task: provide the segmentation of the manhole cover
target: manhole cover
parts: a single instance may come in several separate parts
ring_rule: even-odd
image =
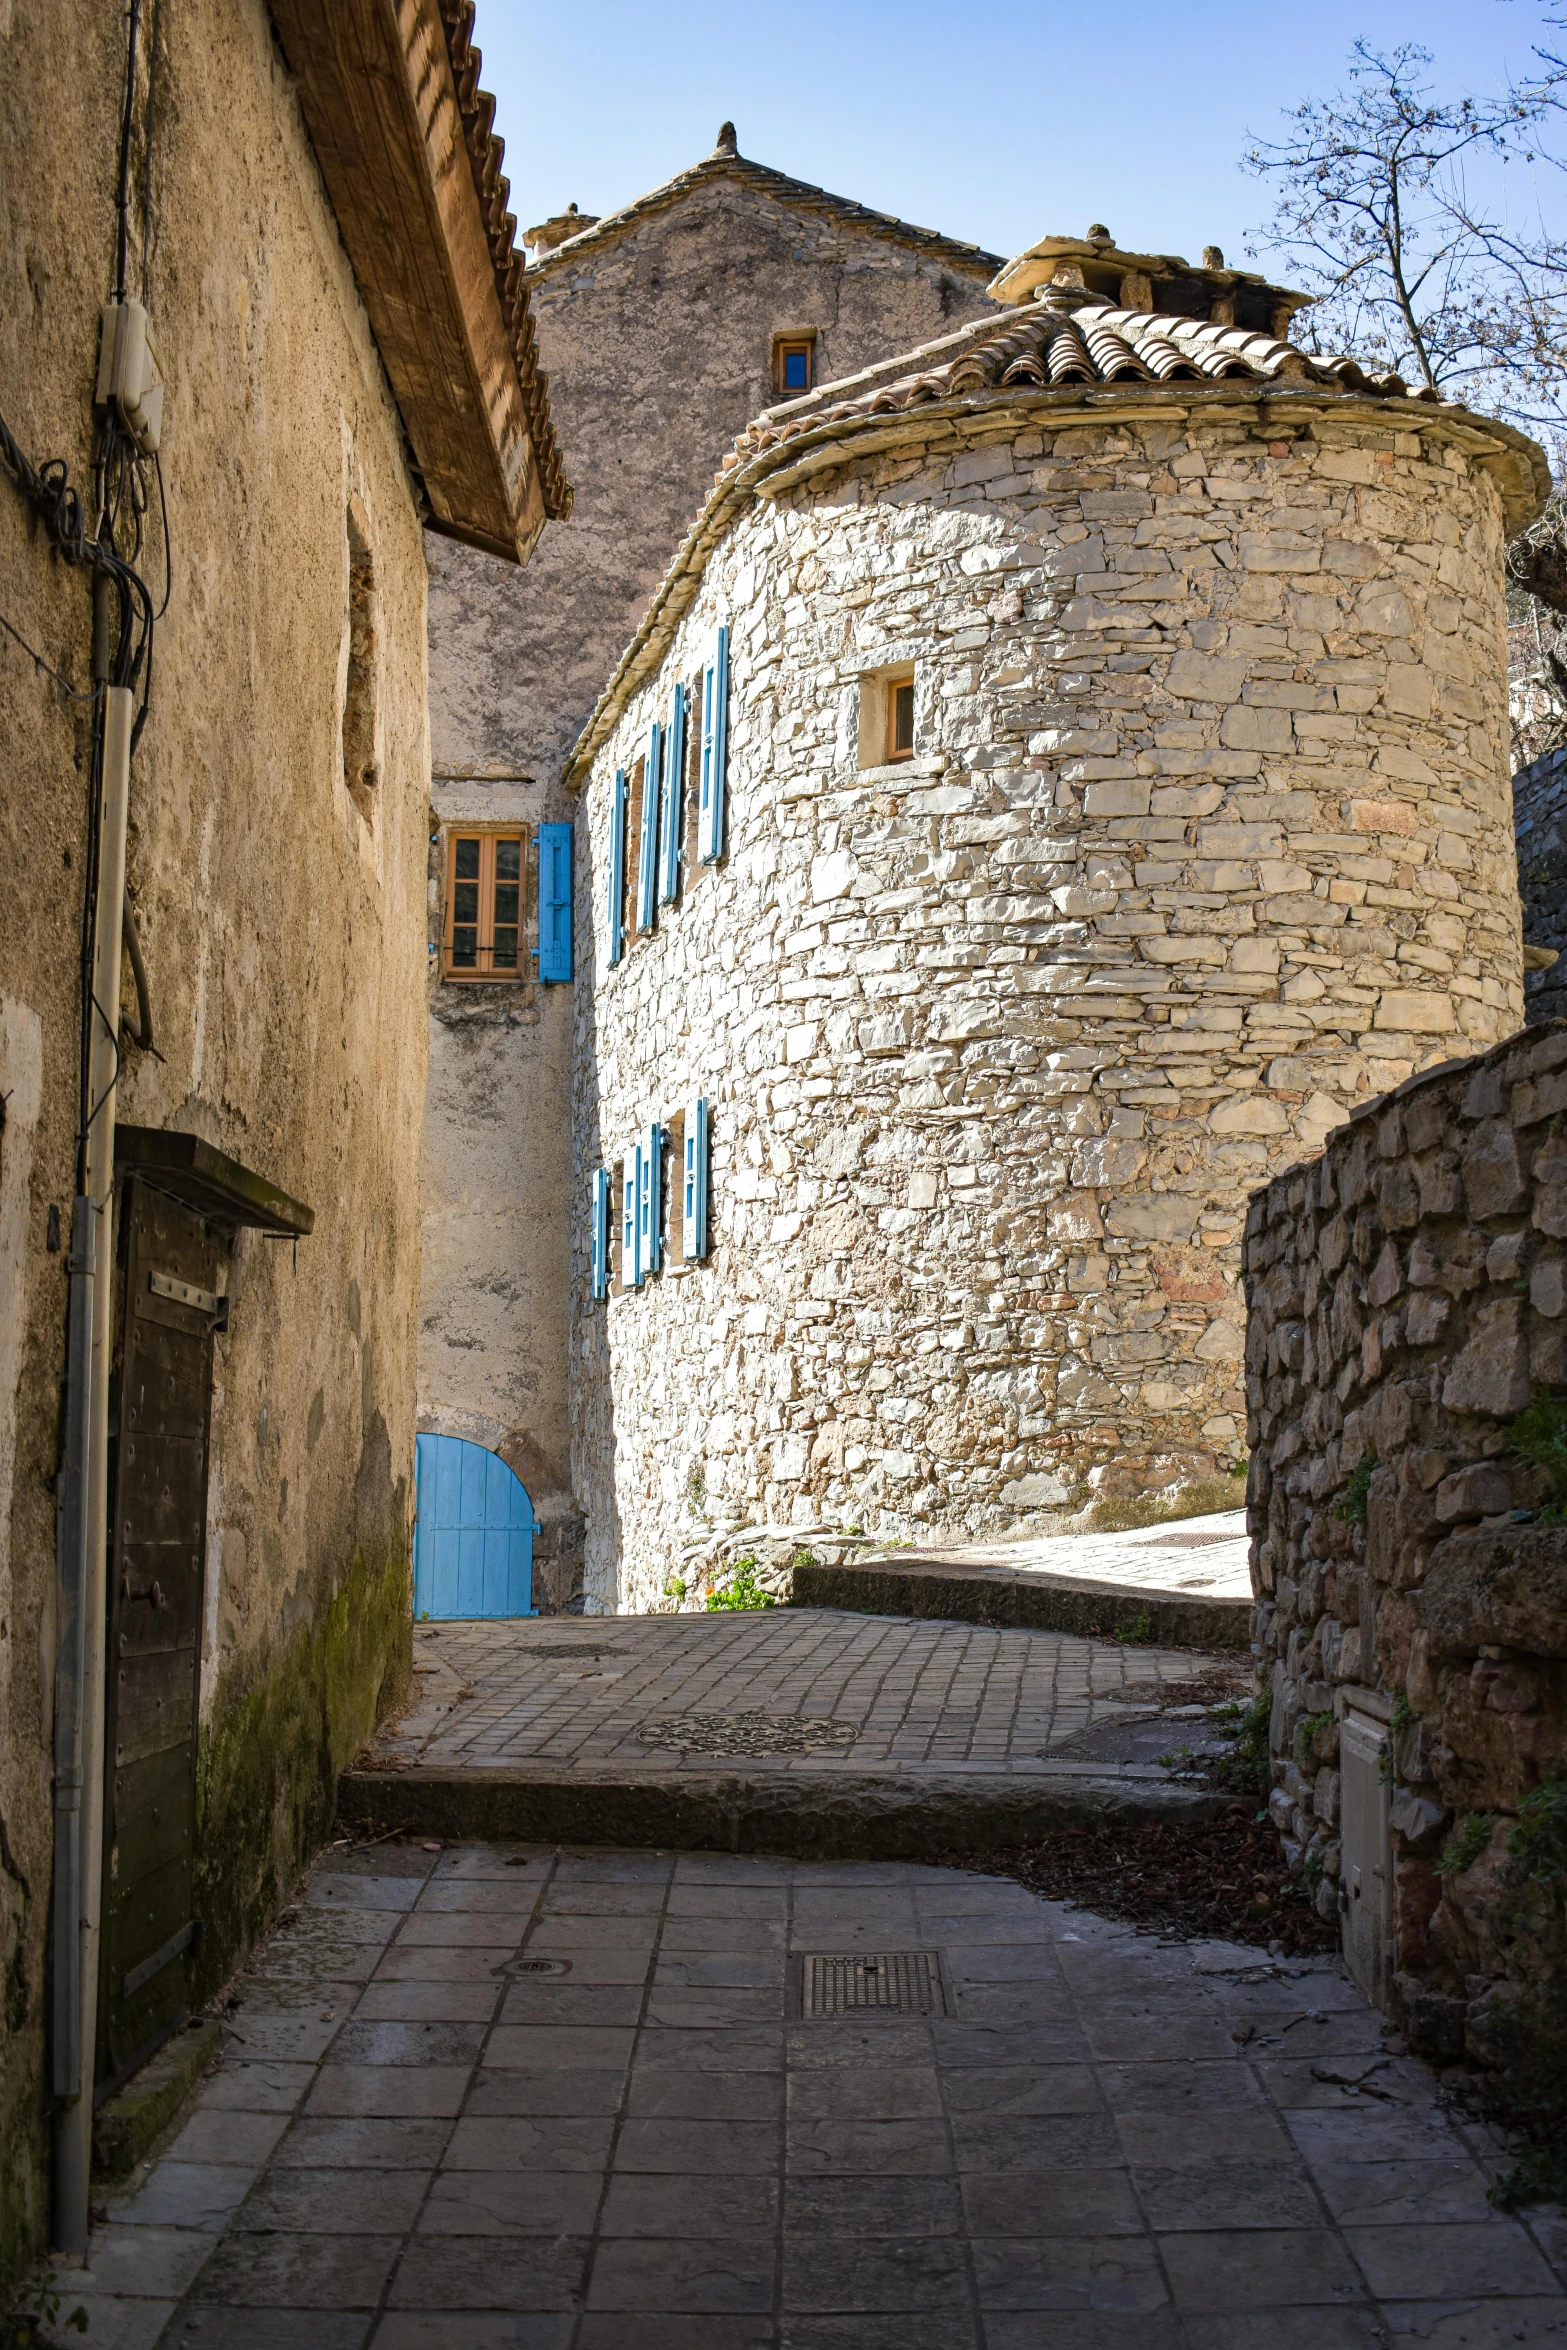
[[[804,2018],[842,2016],[870,2011],[944,2015],[946,2004],[938,1960],[932,1952],[864,1955],[806,1955],[802,1963],[800,2012]]]
[[[648,1717],[633,1732],[640,1743],[672,1750],[720,1756],[765,1756],[844,1749],[851,1745],[859,1733],[856,1725],[832,1719],[774,1715],[761,1712],[689,1712]]]
[[[563,1659],[595,1659],[607,1652],[602,1645],[562,1644],[528,1651],[527,1661],[532,1664]]]
[[[506,1961],[491,1970],[495,1976],[514,1979],[564,1976],[570,1972],[571,1962],[563,1959],[541,1958],[519,1958]]]
[[[1205,1531],[1177,1533],[1161,1537],[1145,1546],[1188,1550],[1202,1548],[1245,1539],[1244,1532],[1236,1534],[1220,1532]]]

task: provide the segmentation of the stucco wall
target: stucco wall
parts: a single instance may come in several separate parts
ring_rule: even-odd
[[[986,264],[963,271],[726,180],[701,187],[573,262],[565,255],[527,273],[551,404],[576,497],[571,521],[548,530],[524,575],[450,541],[428,540],[434,821],[573,820],[580,811],[558,783],[559,768],[709,487],[723,451],[748,418],[775,398],[768,374],[775,330],[818,327],[818,374],[846,372],[985,310]],[[569,1487],[567,1385],[570,1002],[564,989],[446,987],[431,964],[431,1081],[422,1148],[425,1266],[420,1318],[420,1425],[487,1444],[519,1471],[540,1514],[538,1603],[564,1605],[580,1588],[580,1518]],[[440,844],[432,861],[431,940],[440,939]]]
[[[425,577],[397,419],[261,0],[202,0],[162,20],[148,299],[167,383],[162,446],[172,551],[169,608],[158,629],[151,715],[133,765],[129,869],[150,971],[159,1059],[126,1052],[121,1118],[195,1131],[315,1207],[316,1233],[297,1246],[244,1234],[229,1264],[230,1331],[217,1340],[202,1689],[200,1862],[205,1978],[216,1983],[289,1888],[301,1856],[330,1820],[334,1779],[406,1668],[418,1228],[415,1178],[424,1062]],[[73,1179],[87,732],[83,713],[0,642],[0,723],[9,762],[0,807],[0,1092],[9,1096],[0,1152],[0,1504],[11,1467],[10,1507],[0,1532],[0,1865],[8,2014],[0,2043],[5,2265],[42,2225],[44,1967],[49,1888],[55,1469],[65,1301],[64,1258],[46,1247],[51,1207],[68,1232]],[[110,278],[123,33],[116,12],[66,0],[40,42],[32,14],[0,5],[0,406],[30,452],[63,456],[87,485],[99,303]],[[344,790],[338,734],[348,602],[347,501],[358,498],[377,567],[382,775],[373,827]],[[48,556],[0,480],[0,568],[7,617],[84,685],[90,632],[88,584]],[[161,596],[163,552],[154,491],[147,573]],[[140,283],[139,170],[132,287]]]
[[[716,551],[659,673],[632,693],[583,793],[587,837],[577,1041],[573,1277],[577,1489],[588,1513],[589,1586],[598,1604],[645,1605],[662,1589],[676,1542],[716,1520],[840,1518],[895,1537],[990,1530],[1086,1490],[1137,1490],[1212,1473],[1242,1447],[1240,1239],[1249,1190],[1342,1119],[1344,1107],[1468,1039],[1485,1042],[1518,1023],[1520,947],[1506,777],[1499,497],[1436,420],[1401,431],[1360,402],[1299,404],[1285,429],[1237,397],[1215,412],[1143,393],[1129,419],[1012,415],[902,427],[904,445],[752,504]],[[732,627],[729,858],[609,970],[604,885],[610,788],[720,616]],[[708,1267],[596,1304],[586,1294],[588,1174],[696,1092],[713,1099],[715,1256]],[[857,771],[858,674],[903,659],[916,663],[916,760]]]

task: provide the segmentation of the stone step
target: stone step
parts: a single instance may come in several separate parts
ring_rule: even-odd
[[[834,1565],[803,1561],[793,1568],[791,1604],[822,1609],[982,1624],[990,1627],[1056,1631],[1078,1636],[1176,1648],[1248,1650],[1252,1639],[1252,1602],[1247,1598],[1171,1592],[1138,1584],[914,1554],[905,1563],[885,1558]]]
[[[1231,1806],[1236,1799],[1175,1781],[1163,1770],[1130,1768],[1117,1773],[1064,1763],[1026,1770],[910,1771],[791,1770],[759,1768],[637,1772],[452,1765],[352,1769],[339,1782],[339,1815],[351,1828],[372,1826],[441,1839],[769,1853],[804,1859],[923,1860],[949,1852],[994,1849],[1060,1830],[1134,1820],[1203,1820]]]

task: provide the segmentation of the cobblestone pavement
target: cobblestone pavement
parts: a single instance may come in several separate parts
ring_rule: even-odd
[[[1105,1534],[1048,1536],[1026,1541],[960,1545],[870,1555],[878,1562],[917,1567],[949,1561],[985,1567],[1001,1576],[1038,1575],[1113,1584],[1170,1596],[1200,1595],[1226,1599],[1250,1599],[1249,1543],[1244,1508],[1152,1527]]]
[[[383,1846],[324,1855],[300,1907],[242,1982],[224,2059],[162,2158],[107,2210],[85,2271],[60,2280],[106,2350],[517,2350],[1415,2350],[1567,2343],[1561,2223],[1501,2218],[1485,2200],[1488,2141],[1443,2113],[1428,2072],[1384,2046],[1382,2025],[1333,1962],[1274,1962],[1228,1945],[1171,1946],[1037,1898],[1012,1882],[915,1865],[837,1866],[715,1856]],[[938,1953],[948,2013],[798,2019],[798,1953]]]
[[[414,1647],[421,1691],[413,1710],[384,1730],[372,1751],[375,1760],[462,1767],[606,1767],[647,1772],[710,1769],[714,1754],[760,1752],[751,1723],[727,1747],[701,1724],[689,1751],[665,1743],[671,1717],[720,1714],[765,1715],[848,1725],[820,1749],[769,1755],[770,1768],[807,1772],[1032,1771],[1073,1739],[1157,1702],[1162,1686],[1187,1685],[1204,1669],[1235,1672],[1236,1659],[1083,1640],[1056,1634],[782,1607],[751,1612],[418,1625]],[[661,1725],[646,1743],[636,1733],[649,1721]]]

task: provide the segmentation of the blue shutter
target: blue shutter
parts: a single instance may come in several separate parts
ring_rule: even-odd
[[[641,1233],[639,1203],[642,1186],[642,1153],[639,1145],[623,1162],[622,1235],[621,1283],[623,1288],[640,1287],[643,1277],[640,1239]]]
[[[539,825],[539,919],[538,976],[542,983],[567,983],[573,978],[572,905],[573,826],[569,823],[556,822]]]
[[[723,853],[725,834],[725,804],[728,698],[728,627],[722,624],[716,629],[704,668],[699,854],[703,862],[715,862]]]
[[[684,1123],[683,1255],[686,1261],[704,1260],[708,1255],[709,1117],[707,1100],[698,1097],[686,1105]]]
[[[624,770],[615,770],[611,810],[608,867],[608,959],[611,967],[617,966],[624,953],[623,905],[626,869],[626,834],[627,788]]]
[[[594,1172],[592,1190],[592,1293],[595,1299],[602,1299],[608,1294],[611,1209],[609,1171],[600,1167]]]
[[[662,777],[661,750],[664,732],[656,720],[651,728],[643,775],[639,858],[637,928],[644,932],[652,929],[656,919],[658,830]]]
[[[659,895],[662,903],[673,903],[678,896],[684,816],[683,801],[687,698],[685,685],[675,684],[664,746],[664,780],[661,817],[661,873]]]
[[[642,1181],[639,1209],[642,1223],[642,1263],[648,1272],[660,1270],[662,1260],[662,1234],[663,1130],[656,1121],[646,1128],[641,1149]]]

